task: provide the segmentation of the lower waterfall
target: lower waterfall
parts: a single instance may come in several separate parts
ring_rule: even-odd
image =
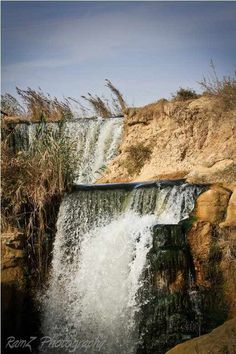
[[[99,185],[89,189],[75,191],[65,197],[60,208],[53,254],[52,270],[48,288],[42,299],[43,307],[42,332],[46,336],[58,341],[59,349],[51,348],[49,343],[40,349],[46,353],[90,353],[121,354],[148,353],[147,344],[143,346],[145,333],[142,324],[145,317],[142,313],[150,303],[153,307],[152,297],[148,288],[153,285],[147,284],[148,279],[152,279],[152,264],[151,260],[152,251],[157,245],[156,238],[154,246],[154,230],[159,225],[168,224],[171,228],[182,220],[188,218],[189,214],[193,209],[196,196],[201,192],[201,187],[182,183],[171,185],[160,183],[136,185],[131,188],[123,188],[119,185],[114,188],[107,187],[100,189]],[[157,297],[162,288],[157,284]],[[157,353],[164,353],[161,348]],[[145,321],[144,327],[149,328]],[[162,311],[162,317],[167,315]],[[181,239],[177,242],[184,243]]]

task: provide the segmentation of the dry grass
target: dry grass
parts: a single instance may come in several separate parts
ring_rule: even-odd
[[[114,106],[115,111],[118,114],[122,113],[127,107],[127,105],[121,92],[114,86],[110,80],[106,79],[106,87],[108,87],[112,93],[113,95],[112,99],[113,103],[113,108]]]
[[[24,90],[16,88],[18,94],[22,103],[22,105],[16,98],[11,95],[7,93],[1,96],[2,111],[9,116],[17,117],[21,117],[26,120],[35,122],[42,121],[58,121],[72,118],[73,116],[72,109],[71,111],[69,100],[65,98],[63,101],[59,101],[56,97],[52,97],[48,94],[44,94],[41,89],[35,90],[28,88]]]
[[[114,86],[110,80],[106,79],[106,84],[105,86],[111,91],[112,95],[110,100],[102,96],[103,97],[101,97],[97,95],[94,96],[90,93],[87,94],[87,96],[81,96],[82,98],[88,102],[95,114],[104,118],[114,117],[118,116],[122,116],[124,111],[127,107],[126,103],[120,91]]]
[[[177,101],[184,101],[196,99],[200,97],[193,89],[186,88],[179,88],[175,94],[172,94],[173,99]]]
[[[112,117],[112,112],[108,104],[105,99],[98,96],[93,96],[89,93],[88,92],[88,96],[80,96],[89,103],[94,111],[96,115],[101,116],[99,117],[107,118]]]
[[[27,113],[29,120],[34,121],[39,121],[43,120],[48,121],[55,121],[72,118],[73,116],[68,100],[66,99],[63,101],[59,101],[56,97],[52,97],[48,94],[44,94],[40,89],[37,91],[30,88],[24,90],[17,88],[17,94],[21,97],[27,108]]]
[[[86,118],[90,117],[99,116],[106,118],[118,116],[122,116],[126,105],[124,98],[120,91],[113,85],[111,81],[106,79],[106,87],[111,91],[111,96],[108,100],[106,97],[95,95],[88,93],[87,96],[81,96],[85,101],[89,103],[90,108],[84,106],[81,102],[76,99],[71,97],[65,98],[61,101],[56,98],[44,93],[40,88],[36,90],[29,88],[25,90],[18,88],[16,88],[21,104],[18,99],[7,93],[1,96],[2,116],[8,115],[7,116],[16,118],[21,117],[26,120],[35,122],[44,121],[54,121],[67,120],[73,118],[73,114],[71,106],[71,102],[76,103],[80,111],[79,115]]]
[[[20,104],[16,98],[8,93],[3,94],[5,95],[1,95],[1,111],[5,113],[6,115],[11,116],[24,116],[26,113],[24,107]]]
[[[125,166],[129,174],[138,174],[144,165],[146,161],[150,158],[152,151],[149,147],[145,147],[144,145],[140,144],[135,144],[137,145],[130,146],[127,150],[128,155],[125,164]]]
[[[64,192],[70,188],[74,178],[74,169],[77,162],[74,152],[74,145],[64,134],[62,130],[56,131],[49,130],[46,126],[42,124],[42,129],[32,145],[27,151],[21,151],[16,154],[8,147],[8,136],[2,143],[2,232],[6,232],[9,228],[17,229],[25,235],[28,248],[28,255],[33,263],[33,267],[39,279],[40,279],[47,265],[44,254],[45,236],[50,230],[51,225],[55,225],[56,216],[60,200]]]
[[[212,60],[210,64],[211,70],[211,74],[209,78],[203,77],[202,81],[199,82],[204,91],[204,94],[214,97],[218,100],[220,107],[224,110],[234,109],[236,106],[236,71],[234,72],[234,76],[224,76],[223,78],[219,78],[216,71],[213,61]]]

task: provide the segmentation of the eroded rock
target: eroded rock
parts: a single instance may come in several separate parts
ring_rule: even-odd
[[[211,283],[206,279],[206,275],[205,266],[209,260],[209,257],[212,239],[212,226],[210,222],[204,221],[200,221],[195,223],[188,234],[188,241],[193,259],[194,267],[195,268],[196,284],[200,286],[209,287]]]
[[[208,190],[200,195],[197,200],[196,209],[196,215],[198,219],[204,221],[209,222],[213,224],[219,223],[223,221],[225,217],[227,208],[231,193],[225,189],[221,187],[217,186],[213,186]]]
[[[220,227],[230,227],[235,228],[236,226],[236,188],[235,188],[229,200],[228,206],[227,208],[226,217],[225,221],[220,224]]]

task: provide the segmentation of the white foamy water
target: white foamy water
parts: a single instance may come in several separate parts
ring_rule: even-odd
[[[107,119],[97,118],[95,119],[80,119],[79,122],[67,122],[65,132],[77,143],[77,151],[79,159],[78,173],[77,174],[76,183],[83,183],[94,182],[101,174],[103,169],[112,158],[116,155],[122,132],[123,124],[123,120],[120,118],[111,118]]]
[[[49,287],[44,298],[43,331],[44,335],[59,339],[68,339],[72,343],[81,343],[86,340],[92,343],[98,342],[102,345],[102,349],[91,344],[87,352],[94,353],[98,352],[112,354],[135,353],[139,341],[138,326],[138,316],[142,303],[140,295],[142,293],[144,272],[149,266],[147,259],[147,254],[152,246],[152,229],[155,224],[166,223],[174,224],[187,216],[194,206],[194,198],[197,192],[197,187],[182,185],[162,188],[158,186],[150,188],[141,188],[128,192],[124,190],[86,191],[75,192],[65,198],[61,206],[58,221],[58,230],[55,241],[53,255],[53,267]],[[54,353],[66,353],[70,351],[65,347]],[[85,353],[85,349],[80,347],[75,353]]]

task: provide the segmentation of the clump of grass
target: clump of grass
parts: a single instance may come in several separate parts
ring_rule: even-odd
[[[202,81],[198,82],[203,89],[205,95],[213,96],[213,97],[217,98],[220,104],[223,109],[232,109],[236,107],[236,71],[234,72],[234,76],[224,76],[220,79],[218,75],[213,61],[212,60],[210,64],[211,70],[210,78],[203,77]]]
[[[114,86],[110,80],[106,79],[106,87],[108,87],[112,93],[113,95],[112,99],[113,103],[113,107],[114,107],[116,113],[119,114],[123,112],[127,107],[127,105],[121,92]]]
[[[95,114],[104,118],[114,117],[118,116],[122,116],[124,111],[127,107],[126,103],[123,96],[119,90],[114,86],[110,80],[106,79],[106,84],[105,86],[112,92],[111,101],[108,99],[102,96],[94,95],[94,96],[90,93],[87,94],[87,96],[80,96],[89,103],[93,110]]]
[[[27,113],[29,120],[34,121],[40,121],[44,120],[49,121],[56,121],[65,119],[69,119],[73,117],[73,114],[70,107],[68,99],[66,99],[63,101],[59,101],[56,97],[52,97],[48,94],[44,94],[40,88],[38,91],[30,88],[24,90],[16,88],[18,94],[22,99],[25,104],[27,109]]]
[[[1,96],[2,106],[1,112],[4,118],[8,116],[12,118],[21,117],[26,120],[35,122],[46,121],[56,121],[67,120],[73,118],[73,114],[71,106],[72,102],[77,104],[79,108],[81,116],[87,118],[89,117],[100,116],[104,118],[123,116],[123,111],[127,106],[123,96],[119,90],[114,86],[110,80],[106,79],[106,87],[111,91],[111,96],[108,100],[105,96],[92,95],[90,92],[85,96],[80,96],[89,103],[90,108],[86,107],[77,99],[70,97],[59,100],[55,97],[50,96],[50,94],[45,94],[41,89],[35,90],[28,87],[26,90],[16,87],[17,94],[22,102],[21,105],[17,99],[8,93]]]
[[[99,117],[108,118],[113,116],[112,112],[108,104],[105,99],[98,96],[93,96],[92,94],[88,93],[88,96],[80,96],[89,103],[93,109],[96,115],[101,116]]]
[[[1,112],[3,115],[12,116],[22,116],[26,114],[24,107],[23,107],[15,97],[8,93],[3,94],[5,95],[1,95]]]
[[[185,101],[199,98],[200,97],[195,91],[195,90],[188,88],[179,88],[179,90],[177,90],[175,94],[172,94],[173,99],[177,101]]]
[[[7,140],[2,141],[2,232],[10,228],[17,229],[25,235],[26,239],[28,253],[28,257],[33,264],[32,267],[40,280],[45,272],[45,267],[47,267],[47,255],[44,251],[46,235],[52,233],[52,227],[55,228],[56,216],[61,198],[65,191],[70,189],[75,176],[74,175],[75,167],[77,163],[77,158],[75,152],[75,145],[65,134],[62,127],[57,131],[49,129],[46,125],[42,123],[33,144],[25,151],[20,151],[16,154],[9,148]]]
[[[125,166],[129,174],[138,174],[144,165],[146,161],[150,158],[152,151],[149,147],[147,147],[140,143],[140,144],[133,145],[131,146],[127,149],[128,157],[127,157]]]

